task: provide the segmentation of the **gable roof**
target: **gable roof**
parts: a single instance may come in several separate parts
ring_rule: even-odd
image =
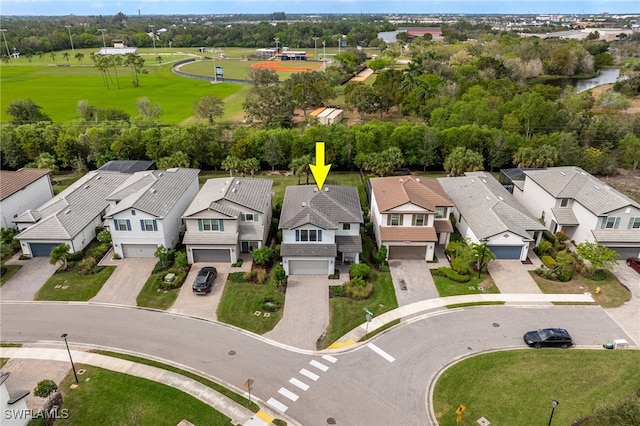
[[[290,186],[286,188],[280,221],[279,229],[293,229],[306,224],[310,224],[325,229],[336,229],[339,223],[363,223],[363,216],[357,189],[353,186],[325,185],[320,192],[315,185],[304,185],[302,186]]]
[[[129,180],[106,197],[108,200],[117,202],[116,206],[111,209],[105,217],[109,218],[120,212],[130,209],[138,210],[159,218],[163,218],[169,213],[176,203],[197,178],[200,169],[178,168],[174,168],[163,171],[155,170],[151,171],[134,173]]]
[[[378,206],[379,211],[383,213],[400,206],[410,203],[435,213],[437,207],[452,207],[453,203],[446,194],[439,182],[435,179],[423,178],[412,176],[403,176],[401,177],[394,177],[374,178],[370,179],[371,188]]]
[[[66,189],[34,211],[27,211],[14,220],[14,222],[31,222],[35,219],[42,219],[36,223],[31,225],[16,236],[17,240],[26,239],[58,240],[73,238],[110,206],[106,198],[113,190],[128,179],[131,175],[125,173],[104,171],[90,171]]]
[[[45,169],[41,169],[23,168],[16,171],[0,170],[0,201],[5,199],[16,193],[44,176],[49,174],[51,170]]]
[[[527,231],[541,231],[546,228],[532,216],[493,176],[485,172],[472,172],[459,177],[438,178],[438,180],[464,219],[469,225],[473,232],[481,241],[507,231],[528,239],[530,238]]]
[[[221,203],[225,200],[241,207],[261,213],[265,213],[270,203],[272,196],[272,189],[273,181],[268,179],[246,178],[224,178],[208,179],[202,187],[183,215],[184,219],[206,210],[211,210],[230,217],[238,217],[241,213],[241,209]]]
[[[557,167],[524,171],[525,177],[532,180],[555,198],[567,198],[575,200],[597,216],[602,216],[609,212],[629,206],[633,206],[640,209],[639,204],[578,167],[572,166],[568,167]]]

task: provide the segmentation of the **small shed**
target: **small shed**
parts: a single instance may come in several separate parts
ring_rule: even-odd
[[[334,109],[336,108],[325,108],[317,117],[319,122],[322,124],[328,124],[327,121],[327,117],[336,110]]]
[[[335,124],[341,122],[343,118],[343,110],[341,109],[336,109],[326,117],[326,124]]]
[[[323,112],[326,108],[327,107],[321,107],[317,108],[310,113],[310,117],[313,119],[317,118],[318,115]]]

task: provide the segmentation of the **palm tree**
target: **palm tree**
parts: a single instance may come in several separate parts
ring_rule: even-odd
[[[51,52],[50,55],[51,58],[55,65],[55,61],[56,55],[54,52]]]
[[[68,64],[69,62],[69,60],[70,56],[68,52],[64,52],[62,55],[65,60],[66,60]]]
[[[80,52],[79,52],[75,54],[75,59],[77,59],[79,63],[83,63],[82,62],[84,58],[84,54]]]
[[[289,165],[289,169],[291,170],[293,174],[297,176],[298,180],[298,185],[300,185],[300,178],[303,173],[307,175],[307,185],[308,183],[308,179],[310,171],[311,155],[308,154],[303,156],[293,159]]]
[[[237,172],[240,167],[240,160],[236,157],[230,155],[222,162],[221,167],[224,170],[228,170],[230,173],[230,177],[233,177],[233,172],[235,171]]]
[[[62,243],[51,250],[50,260],[50,264],[54,264],[59,263],[63,266],[63,270],[66,270],[68,266],[67,260],[70,255],[70,247],[68,244]]]
[[[163,61],[163,58],[159,55],[157,56],[155,57],[157,58],[155,58],[158,63],[158,65],[162,65]]]

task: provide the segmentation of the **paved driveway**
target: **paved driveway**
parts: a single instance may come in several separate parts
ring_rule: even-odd
[[[10,261],[6,263],[21,264],[22,268],[9,280],[0,288],[0,300],[12,300],[33,301],[36,293],[45,282],[54,274],[59,265],[51,265],[49,262],[50,258],[46,257],[37,257],[23,261]]]
[[[233,267],[228,263],[196,263],[192,264],[190,271],[186,278],[184,283],[180,290],[178,297],[169,311],[211,320],[217,320],[217,316],[216,311],[222,295],[229,272],[244,272],[250,270],[251,266],[251,261],[244,261],[240,268]],[[206,295],[199,295],[193,294],[192,285],[199,270],[206,266],[214,266],[217,270],[217,274],[212,291]]]
[[[501,293],[515,293],[538,294],[542,293],[529,273],[529,268],[520,261],[516,260],[494,260],[489,263],[488,270],[496,285]]]
[[[620,260],[618,265],[614,267],[613,272],[618,279],[632,292],[632,298],[620,307],[607,309],[607,313],[614,319],[635,342],[636,345],[640,345],[640,275],[631,268],[626,265],[624,260]],[[611,337],[616,339],[616,336]]]
[[[143,287],[146,281],[151,274],[158,259],[154,258],[126,258],[117,261],[117,267],[103,286],[96,296],[91,299],[92,302],[97,302],[136,306],[136,298]]]
[[[436,263],[428,263],[423,260],[391,260],[389,264],[396,295],[399,306],[405,306],[423,300],[437,298],[439,297],[430,270],[432,268],[436,268],[443,265]]]
[[[316,344],[318,339],[325,331],[329,323],[329,285],[339,285],[348,280],[348,274],[341,274],[339,280],[329,280],[326,275],[293,275],[288,277],[283,317],[275,328],[263,336],[267,338],[281,343],[303,349],[316,350]]]

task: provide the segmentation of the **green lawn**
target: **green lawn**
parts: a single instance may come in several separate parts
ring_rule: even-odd
[[[459,283],[451,280],[443,276],[439,276],[432,273],[434,281],[440,297],[474,294],[495,294],[500,293],[489,274],[483,273],[479,279],[476,274],[470,281],[463,283]],[[478,289],[482,286],[482,290]]]
[[[594,409],[605,404],[616,404],[636,393],[640,382],[640,351],[557,349],[532,349],[498,352],[478,355],[455,364],[445,371],[436,384],[433,399],[434,410],[441,426],[477,426],[477,419],[484,417],[493,425],[547,425],[551,410],[551,401],[555,399],[560,403],[554,412],[553,425],[568,425],[591,414]],[[455,409],[461,404],[467,406],[460,423],[456,423]]]
[[[228,278],[217,310],[217,314],[218,320],[258,334],[263,334],[271,330],[275,327],[282,317],[285,295],[275,290],[275,283],[271,276],[265,284],[257,284],[246,282],[237,282],[232,279]],[[269,313],[269,315],[265,317],[261,302],[266,298],[273,298],[280,304],[281,308],[276,312]],[[261,312],[261,315],[255,315],[256,312]]]
[[[64,408],[68,409],[69,418],[56,421],[56,425],[120,425],[125,424],[134,425],[177,425],[183,418],[196,425],[229,425],[230,419],[210,406],[189,395],[169,386],[145,379],[86,365],[76,365],[77,369],[84,369],[85,373],[79,377],[81,383],[77,389],[70,389],[70,385],[74,382],[73,373],[69,374],[60,385],[64,398]]]
[[[361,324],[365,322],[365,309],[370,311],[376,316],[391,310],[396,309],[398,305],[390,273],[386,272],[384,273],[371,271],[371,279],[374,284],[374,291],[370,298],[365,300],[354,300],[344,297],[334,297],[329,299],[330,313],[330,322],[325,339],[319,343],[318,349],[325,349],[347,333]]]
[[[22,268],[22,265],[8,265],[4,264],[2,268],[6,268],[6,272],[0,276],[0,286],[4,285],[16,272]]]
[[[182,271],[168,270],[156,274],[152,274],[147,280],[143,288],[138,295],[136,299],[137,306],[145,307],[163,310],[170,308],[178,297],[181,287],[188,272]],[[158,286],[168,273],[176,273],[176,283],[179,287],[163,291],[158,291]]]
[[[40,289],[35,295],[34,300],[76,301],[88,301],[97,294],[103,285],[115,269],[115,266],[105,266],[101,271],[96,274],[83,276],[78,274],[75,267],[68,271],[54,274]]]
[[[618,307],[631,299],[631,294],[628,289],[621,285],[618,279],[610,272],[606,272],[606,279],[599,281],[595,281],[584,276],[574,272],[571,280],[567,282],[552,281],[539,276],[533,272],[529,272],[540,289],[543,293],[558,294],[582,294],[586,292],[590,292],[596,303],[604,308]]]

